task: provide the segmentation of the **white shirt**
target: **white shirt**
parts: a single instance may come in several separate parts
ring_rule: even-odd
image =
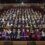
[[[10,30],[6,32],[9,34],[12,32]]]
[[[42,36],[44,37],[45,36],[45,32],[42,31]]]
[[[4,18],[2,20],[4,23]]]

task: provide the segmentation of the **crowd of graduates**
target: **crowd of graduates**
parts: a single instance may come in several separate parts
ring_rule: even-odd
[[[11,8],[7,10],[3,10],[3,11],[0,15],[0,30],[1,30],[2,27],[2,31],[0,31],[0,38],[0,39],[5,40],[45,40],[45,14],[43,14],[39,11],[34,10],[31,8]]]
[[[0,29],[1,30],[0,33],[0,40],[31,40],[35,41],[36,39],[36,41],[45,40],[45,29],[31,29],[33,30],[25,29],[14,29],[16,28],[12,29],[8,29],[4,28],[6,29]]]

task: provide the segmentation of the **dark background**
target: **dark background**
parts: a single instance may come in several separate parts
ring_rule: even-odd
[[[29,3],[45,3],[45,0],[0,0],[0,3],[22,3],[20,2]]]

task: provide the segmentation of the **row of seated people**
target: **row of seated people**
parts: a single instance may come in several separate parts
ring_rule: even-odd
[[[27,30],[23,29],[22,30],[20,29],[3,29],[3,31],[0,31],[0,40],[31,40],[38,41],[43,40],[44,42],[45,38],[45,29],[30,29],[32,30],[26,29]]]
[[[42,26],[42,27],[45,27],[44,23],[45,24],[45,14],[42,14],[41,12],[38,11],[35,11],[32,8],[30,9],[30,8],[28,9],[28,8],[23,9],[23,8],[15,8],[14,10],[13,8],[6,10],[3,11],[3,13],[1,14],[1,16],[0,16],[0,26],[4,27],[5,26],[6,27],[6,26],[10,26],[11,27],[12,26],[16,27],[16,26],[18,27],[17,25],[19,25],[20,28],[21,26],[23,27],[22,25],[26,25],[24,26],[25,27],[25,26],[30,26],[30,25],[33,25],[34,27],[41,27]],[[44,25],[44,26],[43,25]]]

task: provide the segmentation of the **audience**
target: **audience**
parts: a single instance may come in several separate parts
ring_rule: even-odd
[[[45,40],[45,30],[44,32],[45,29],[43,31],[43,28],[45,28],[45,18],[45,14],[42,14],[40,11],[36,11],[35,9],[35,12],[33,8],[24,8],[26,9],[20,8],[9,8],[11,9],[5,10],[1,13],[3,14],[0,14],[1,15],[0,18],[0,28],[4,29],[2,30],[4,31],[0,31],[0,39],[5,40]],[[40,30],[41,28],[42,30]]]

